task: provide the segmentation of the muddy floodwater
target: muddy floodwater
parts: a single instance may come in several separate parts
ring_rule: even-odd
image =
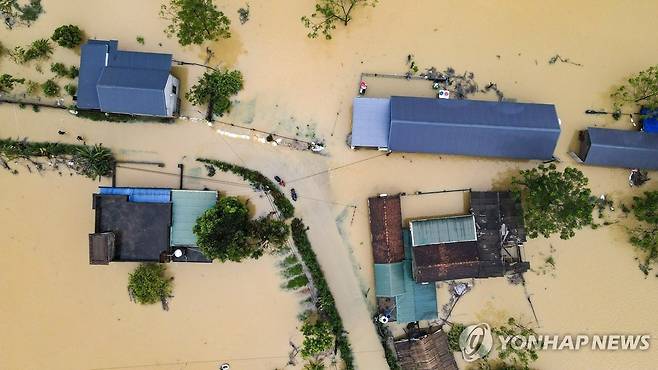
[[[192,189],[207,187],[253,200],[259,213],[267,206],[261,197],[232,176],[219,174],[210,181],[194,158],[208,157],[237,163],[284,179],[297,190],[296,214],[310,226],[309,235],[334,295],[354,349],[359,370],[386,369],[386,361],[370,320],[374,307],[374,281],[366,199],[375,194],[469,188],[476,190],[503,189],[512,174],[537,163],[449,156],[352,151],[345,143],[351,128],[351,109],[361,73],[406,73],[409,54],[421,69],[453,67],[458,73],[470,71],[481,88],[494,82],[508,100],[556,104],[563,130],[556,151],[562,167],[575,164],[567,153],[580,129],[592,125],[632,130],[629,120],[583,114],[586,109],[610,108],[609,91],[634,73],[658,62],[655,25],[647,17],[658,13],[657,1],[485,1],[381,0],[377,7],[357,10],[348,28],[337,27],[332,41],[307,39],[299,18],[313,10],[313,1],[250,1],[250,20],[241,26],[237,11],[245,2],[214,1],[232,19],[232,38],[209,44],[216,56],[209,63],[242,70],[246,81],[232,112],[221,121],[327,144],[324,155],[274,146],[249,138],[250,131],[217,123],[212,127],[197,121],[181,120],[169,125],[141,123],[125,124],[86,121],[62,110],[0,105],[0,137],[27,137],[31,140],[75,142],[76,135],[111,148],[120,160],[165,162],[165,168],[127,166],[118,170],[118,186],[177,187],[177,163],[186,164],[185,187]],[[216,369],[221,362],[229,362],[232,369],[269,370],[286,366],[291,342],[301,345],[298,317],[304,296],[284,290],[276,258],[270,256],[239,264],[170,264],[176,288],[168,312],[157,306],[139,306],[129,302],[126,286],[133,263],[89,266],[87,236],[93,229],[91,195],[100,183],[65,173],[35,174],[21,167],[18,176],[0,170],[0,369]],[[581,230],[570,240],[537,238],[524,246],[533,271],[526,273],[527,289],[498,278],[481,281],[454,307],[451,322],[499,324],[514,316],[543,334],[658,334],[658,278],[642,275],[624,228],[632,223],[617,206],[645,190],[658,190],[655,179],[640,189],[629,189],[626,170],[578,166],[589,178],[593,193],[610,195],[617,207],[603,216],[611,225]],[[0,40],[6,49],[48,36],[61,24],[78,24],[89,37],[119,40],[120,49],[173,53],[176,60],[204,62],[205,47],[181,47],[162,32],[166,22],[157,17],[161,1],[127,1],[42,0],[45,12],[30,28],[0,29]],[[656,369],[658,350],[655,337],[649,350],[640,352],[580,351],[542,352],[533,366],[540,369]],[[464,202],[448,195],[403,201],[405,218],[459,213]],[[434,92],[428,82],[369,78],[369,96],[411,95],[432,96]],[[0,58],[0,71],[42,82],[51,77],[48,63],[18,66],[6,56]],[[174,70],[185,90],[204,72],[200,67],[177,66]],[[78,52],[57,48],[51,60],[78,64]],[[205,110],[183,103],[182,116],[203,118]],[[445,286],[439,285],[439,308],[447,302]],[[495,101],[496,95],[480,93],[471,97]],[[569,62],[548,63],[556,54]],[[537,316],[535,320],[526,297],[531,297]]]

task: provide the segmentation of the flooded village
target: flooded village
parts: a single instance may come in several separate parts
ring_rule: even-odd
[[[4,24],[0,26],[0,245],[4,254],[0,269],[0,369],[9,369],[591,369],[654,369],[658,360],[654,340],[658,327],[653,308],[658,304],[653,217],[656,165],[652,89],[636,100],[629,89],[610,96],[634,76],[658,64],[652,25],[641,17],[658,11],[655,1],[595,1],[539,3],[516,1],[431,2],[343,1],[254,2],[189,0],[87,2],[82,0],[0,1]],[[498,334],[553,335],[650,335],[650,347],[642,350],[503,350]],[[203,8],[216,20],[215,37],[201,38],[185,27],[186,10]],[[334,19],[334,28],[324,28],[316,5],[357,3],[348,20]],[[483,323],[491,330],[494,347],[465,350],[469,327]],[[53,32],[64,25],[76,25],[83,34],[78,41]],[[560,186],[533,194],[531,184],[549,178]],[[39,39],[49,40],[51,51],[38,55]],[[657,81],[650,71],[637,81]]]

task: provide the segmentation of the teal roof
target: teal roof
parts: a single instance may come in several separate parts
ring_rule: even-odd
[[[408,228],[404,228],[402,229],[403,237],[403,242],[405,257],[405,259],[410,260],[412,260],[413,256],[412,255],[411,248],[410,248],[412,244],[411,239],[411,233],[409,229]]]
[[[197,239],[193,232],[193,228],[198,218],[208,209],[214,206],[217,201],[217,192],[211,191],[171,190],[172,209],[171,246],[196,245]]]
[[[476,241],[475,221],[473,215],[467,215],[465,216],[459,216],[444,218],[440,218],[411,221],[410,225],[412,238],[412,245],[416,246],[471,241]]]
[[[397,262],[399,263],[385,264],[374,264],[376,295],[378,297],[394,297],[403,294],[405,291],[404,266],[403,268],[404,262]]]
[[[410,260],[405,260],[404,265],[404,282],[406,293],[396,297],[397,321],[401,323],[413,322],[423,320],[432,320],[438,318],[437,309],[437,304],[436,287],[434,283],[424,284],[416,283],[412,277],[412,264]]]

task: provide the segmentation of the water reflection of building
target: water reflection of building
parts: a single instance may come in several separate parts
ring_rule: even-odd
[[[414,220],[410,220],[406,228],[402,224],[400,195],[382,195],[368,199],[374,261],[376,295],[380,313],[392,321],[411,322],[437,319],[437,300],[435,282],[460,279],[500,277],[510,274],[526,272],[529,268],[529,263],[523,260],[523,244],[526,238],[520,202],[509,192],[470,192],[470,214]]]

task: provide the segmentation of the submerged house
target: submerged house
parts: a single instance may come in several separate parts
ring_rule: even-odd
[[[89,244],[90,264],[105,264],[128,261],[135,262],[211,262],[196,248],[196,238],[192,231],[198,217],[215,204],[218,196],[216,191],[177,190],[152,188],[100,187],[99,192],[93,195],[93,208],[95,212],[94,233],[89,235]]]
[[[351,138],[351,148],[374,148],[387,151],[433,153],[534,160],[549,160],[553,158],[554,150],[560,134],[560,122],[554,105],[470,100],[458,100],[395,96],[388,98],[355,98],[353,105],[353,122]]]
[[[369,198],[370,222],[374,260],[375,288],[379,310],[389,321],[408,322],[437,318],[436,293],[435,282],[460,279],[499,277],[512,273],[521,273],[529,270],[529,263],[524,261],[522,247],[526,239],[520,203],[510,192],[491,192],[471,192],[471,214],[409,221],[408,228],[404,227],[402,221],[400,195],[385,195]]]
[[[585,164],[599,166],[635,169],[658,169],[658,133],[601,128],[590,127],[579,133],[579,147],[575,157]]]
[[[165,117],[172,117],[178,113],[180,104],[179,93],[179,80],[171,74],[172,54],[126,51],[118,50],[118,40],[89,40],[81,49],[79,81],[77,96],[77,105],[78,109],[97,110],[107,113],[115,113],[135,115]]]
[[[445,332],[436,328],[430,328],[410,331],[408,338],[399,339],[394,342],[398,363],[402,370],[458,370],[456,362],[452,351],[449,346],[448,338]]]

